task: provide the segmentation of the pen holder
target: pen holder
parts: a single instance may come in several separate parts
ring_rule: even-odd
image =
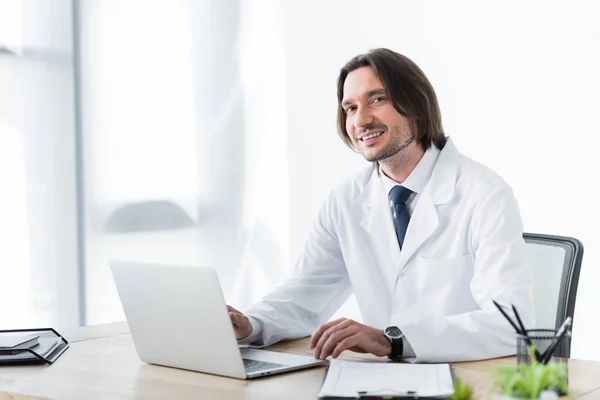
[[[517,335],[517,364],[531,364],[530,345],[534,345],[536,350],[537,362],[540,363],[560,365],[563,369],[564,381],[568,386],[568,359],[566,356],[570,347],[571,333],[567,332],[559,341],[555,331],[550,329],[534,329],[526,331],[528,335]],[[551,354],[547,353],[551,350]]]

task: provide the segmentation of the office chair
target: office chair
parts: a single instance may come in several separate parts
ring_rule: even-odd
[[[523,235],[526,245],[528,261],[533,273],[534,283],[533,293],[535,309],[536,329],[558,329],[567,317],[573,318],[578,284],[583,254],[583,244],[575,238],[531,233],[524,233]],[[569,358],[570,354],[570,344],[565,353],[557,356]]]

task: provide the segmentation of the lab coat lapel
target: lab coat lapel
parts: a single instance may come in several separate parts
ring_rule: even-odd
[[[400,253],[397,272],[399,273],[403,270],[407,263],[414,255],[416,251],[432,234],[436,229],[438,225],[438,218],[435,206],[426,189],[420,196],[420,197],[409,223],[404,241],[404,245]]]
[[[393,266],[397,263],[400,255],[400,251],[396,235],[390,206],[387,198],[382,180],[374,171],[359,198],[359,202],[362,203],[363,215],[359,225],[369,234],[377,258],[382,261],[378,263],[384,275],[392,276],[394,270]]]
[[[392,286],[394,281],[393,276],[395,272],[400,273],[427,239],[434,233],[439,224],[436,206],[447,203],[453,196],[457,177],[459,153],[449,137],[447,143],[441,151],[433,170],[430,180],[421,194],[410,221],[404,241],[404,246],[401,252],[397,241],[391,209],[381,178],[373,171],[358,198],[358,202],[362,205],[364,213],[359,225],[370,235],[372,245],[380,261],[378,265],[384,275],[391,278]],[[397,266],[397,270],[390,266]]]
[[[455,187],[458,168],[458,162],[459,154],[451,139],[449,137],[443,149],[441,150],[433,170],[430,180],[419,197],[418,202],[410,220],[398,264],[398,271],[399,275],[425,241],[433,234],[439,225],[439,221],[436,206],[446,203],[453,197]]]

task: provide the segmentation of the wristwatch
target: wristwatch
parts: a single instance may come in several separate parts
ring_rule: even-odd
[[[396,326],[390,326],[384,329],[384,335],[390,340],[391,344],[391,352],[388,356],[389,359],[394,360],[399,360],[403,353],[403,339],[404,335],[400,329]]]

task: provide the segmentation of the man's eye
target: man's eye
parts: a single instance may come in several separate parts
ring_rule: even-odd
[[[379,102],[385,101],[385,97],[377,97],[373,99],[373,101],[374,103]]]
[[[353,106],[350,106],[346,108],[345,111],[347,113],[349,113],[355,110],[357,108]]]

